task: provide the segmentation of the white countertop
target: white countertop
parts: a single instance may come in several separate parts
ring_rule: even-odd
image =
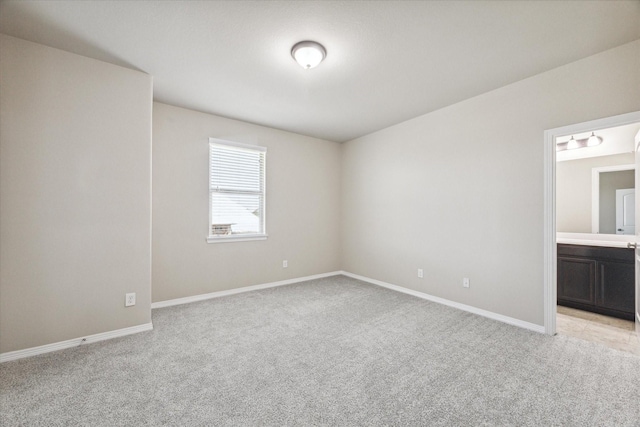
[[[578,245],[595,246],[610,247],[627,248],[627,243],[631,242],[635,242],[635,235],[616,235],[602,234],[580,233],[571,233],[557,232],[557,243]]]

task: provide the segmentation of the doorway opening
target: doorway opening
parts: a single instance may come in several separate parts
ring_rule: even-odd
[[[619,327],[627,332],[617,334],[624,342],[625,336],[631,344],[637,343],[640,352],[640,343],[633,329],[634,319],[638,330],[640,298],[636,283],[632,286],[630,296],[616,288],[617,284],[635,280],[637,267],[636,256],[627,249],[617,251],[624,254],[627,270],[620,272],[604,250],[608,247],[623,248],[636,242],[634,223],[630,220],[631,210],[628,202],[624,227],[615,224],[616,217],[625,214],[624,205],[616,215],[615,190],[635,188],[640,178],[606,175],[605,173],[635,170],[635,152],[637,148],[634,136],[627,137],[627,147],[612,149],[611,138],[598,146],[587,146],[586,141],[590,134],[602,135],[620,129],[636,133],[640,127],[640,111],[544,131],[545,169],[544,263],[545,333],[551,334],[583,331],[583,339],[591,337],[605,344],[616,341],[615,333],[603,337],[609,327]],[[562,151],[572,140],[585,141],[581,148]],[[566,279],[592,281],[582,288],[573,287]],[[560,307],[558,303],[558,243],[560,243]],[[593,259],[581,259],[585,253],[580,251],[589,247],[594,248]],[[612,318],[610,314],[620,317],[621,312],[627,320]],[[581,171],[574,177],[567,179],[572,171]],[[620,302],[627,305],[618,312]],[[610,188],[615,183],[625,188]],[[566,249],[579,251],[566,253]],[[598,256],[606,257],[598,262]],[[612,285],[602,287],[605,282]],[[583,210],[575,211],[581,205]],[[556,151],[559,143],[561,151]]]

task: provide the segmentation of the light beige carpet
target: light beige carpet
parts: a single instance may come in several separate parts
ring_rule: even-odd
[[[0,365],[0,421],[3,426],[73,425],[110,426],[181,425],[186,426],[256,425],[287,426],[311,425],[552,426],[638,426],[640,422],[640,357],[570,338],[545,336],[341,276],[319,280],[153,311],[153,331]]]

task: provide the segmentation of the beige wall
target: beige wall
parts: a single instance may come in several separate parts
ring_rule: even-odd
[[[150,322],[150,300],[159,301],[339,270],[355,273],[541,325],[543,312],[543,131],[548,129],[640,109],[640,40],[485,94],[341,145],[154,102],[153,107],[153,268],[151,272],[150,194],[152,82],[149,75],[0,35],[0,235],[0,352],[6,352]],[[208,137],[267,146],[267,241],[207,244],[208,212]],[[137,292],[137,306],[124,308],[124,293]],[[472,279],[469,290],[460,286],[463,276]],[[416,278],[417,267],[425,269],[425,279]],[[290,268],[282,269],[282,259],[288,259]]]
[[[0,34],[0,353],[8,352],[143,324],[150,322],[150,174],[152,78],[148,75]],[[126,292],[137,293],[137,306],[124,308],[124,300]]]
[[[340,163],[341,145],[334,143],[154,102],[153,124],[153,302],[340,270],[339,208],[340,198]],[[208,229],[208,141],[210,137],[267,147],[266,192],[266,227],[268,240],[206,244]],[[283,259],[288,260],[288,268],[282,269]]]
[[[631,164],[635,163],[634,153],[627,153],[607,156],[557,162],[556,167],[556,226],[558,232],[592,233],[592,169],[598,167]]]
[[[640,41],[636,41],[419,117],[344,144],[342,194],[343,270],[398,285],[539,325],[543,325],[543,134],[545,130],[604,117],[640,110]],[[471,288],[462,288],[462,277],[471,278]],[[417,279],[417,268],[424,268],[425,279]]]

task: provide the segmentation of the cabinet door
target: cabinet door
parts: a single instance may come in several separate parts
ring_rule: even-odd
[[[635,296],[634,281],[635,269],[635,265],[627,263],[608,261],[598,261],[598,274],[599,282],[597,288],[597,297],[596,302],[598,306],[629,313],[634,313]]]
[[[596,261],[588,259],[558,257],[557,266],[557,294],[558,300],[562,300],[576,302],[584,304],[595,305],[595,299]]]

